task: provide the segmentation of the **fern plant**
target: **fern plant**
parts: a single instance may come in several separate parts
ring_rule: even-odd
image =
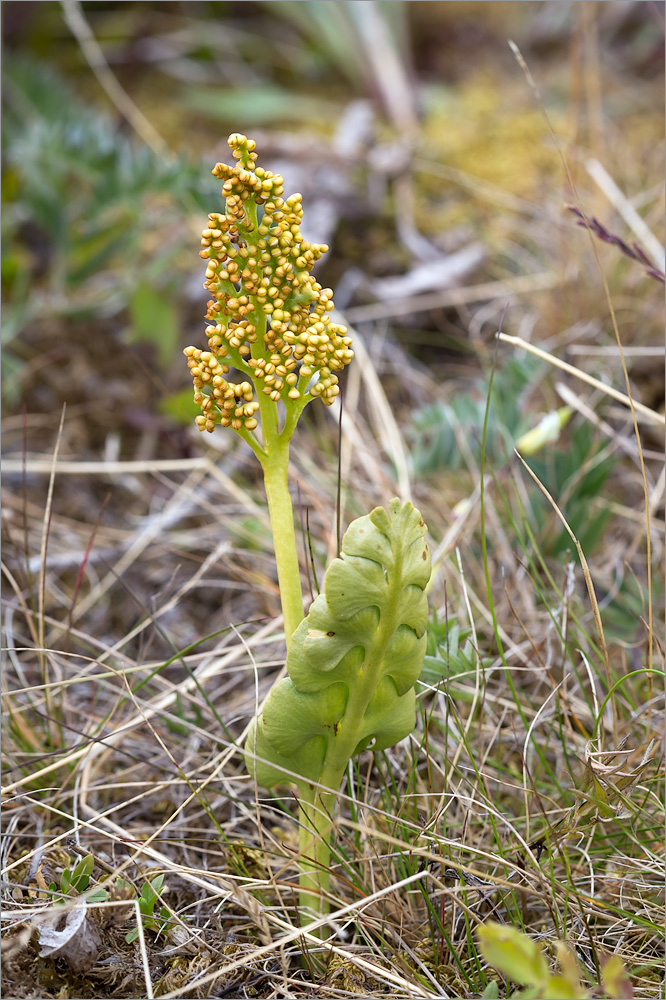
[[[230,429],[250,447],[262,467],[272,529],[285,631],[288,676],[274,687],[245,744],[247,767],[260,785],[295,783],[300,796],[300,873],[302,907],[323,915],[328,905],[330,840],[336,796],[350,757],[369,746],[384,748],[409,734],[415,725],[415,684],[420,673],[426,642],[427,602],[424,590],[430,575],[430,557],[420,512],[396,499],[353,522],[345,534],[341,554],[326,572],[324,588],[304,620],[300,572],[288,478],[291,441],[305,407],[317,399],[330,406],[339,392],[338,375],[354,358],[346,328],[330,321],[334,294],[320,285],[310,272],[328,247],[304,241],[300,228],[303,213],[300,193],[283,198],[284,178],[258,165],[254,141],[236,132],[228,138],[235,165],[217,163],[212,173],[223,180],[224,213],[211,212],[202,235],[202,258],[207,262],[205,287],[211,294],[206,317],[207,351],[193,346],[184,349],[194,384],[194,400],[201,410],[195,421],[201,430]],[[243,377],[238,383],[227,378],[232,369]]]

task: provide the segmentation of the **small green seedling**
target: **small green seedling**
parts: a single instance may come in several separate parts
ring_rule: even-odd
[[[159,895],[164,885],[164,875],[162,874],[149,881],[144,882],[138,901],[143,927],[159,934],[167,931],[173,924],[173,917],[169,910],[166,906],[160,906],[159,915],[155,915],[155,906],[159,899]],[[127,933],[126,938],[127,943],[133,943],[139,936],[139,929],[136,927]]]
[[[415,685],[421,670],[426,643],[427,603],[424,589],[430,577],[430,556],[425,540],[426,528],[417,509],[396,499],[353,522],[344,536],[341,555],[328,569],[323,590],[304,619],[300,571],[288,481],[289,446],[303,409],[316,398],[331,406],[339,392],[338,375],[354,358],[346,328],[330,321],[334,293],[317,282],[310,272],[328,247],[307,242],[301,237],[301,195],[283,196],[283,178],[256,165],[255,142],[235,133],[228,140],[236,165],[217,164],[212,173],[224,181],[225,214],[212,213],[202,236],[202,256],[207,262],[205,286],[213,296],[208,305],[208,349],[185,348],[201,413],[196,419],[199,429],[212,432],[217,424],[232,428],[251,448],[262,466],[273,536],[286,639],[288,676],[274,687],[245,744],[247,767],[260,785],[295,784],[299,792],[301,905],[319,915],[328,909],[330,840],[335,802],[349,759],[366,748],[383,749],[409,735],[415,724]],[[228,381],[230,368],[240,373],[241,382]]]
[[[95,863],[93,855],[87,855],[78,862],[73,869],[69,866],[64,869],[60,877],[59,885],[55,882],[50,882],[49,891],[62,894],[63,897],[79,895],[87,890]],[[108,895],[105,889],[100,888],[93,893],[88,895],[87,899],[91,902],[104,902]]]
[[[138,901],[143,927],[157,933],[163,933],[169,930],[175,923],[173,915],[166,906],[161,906],[158,916],[155,912],[155,907],[164,884],[164,874],[144,883]],[[65,902],[68,896],[77,896],[88,890],[95,862],[94,855],[87,855],[80,860],[73,869],[69,866],[64,869],[60,877],[59,884],[50,882],[49,891],[62,896],[56,902]],[[92,892],[87,893],[86,898],[88,902],[105,902],[109,895],[108,889],[101,886]],[[114,885],[116,890],[128,890],[136,897],[134,886],[121,878],[116,878]],[[139,932],[136,926],[126,936],[126,942],[131,943],[137,939]]]

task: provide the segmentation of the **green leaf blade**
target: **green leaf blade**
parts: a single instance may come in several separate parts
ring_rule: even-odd
[[[292,635],[287,664],[288,677],[275,684],[245,745],[248,766],[258,782],[268,787],[289,782],[283,770],[292,771],[302,779],[292,778],[297,784],[315,782],[337,788],[350,757],[368,747],[384,749],[408,736],[415,726],[415,685],[420,674],[427,645],[427,599],[424,589],[430,577],[430,554],[425,540],[426,528],[418,511],[410,504],[393,499],[387,511],[380,507],[352,522],[343,538],[341,556],[333,561],[325,576],[323,592],[314,600],[309,613]]]
[[[536,942],[513,927],[489,921],[477,928],[481,951],[485,960],[508,978],[520,984],[544,990],[550,979],[548,964],[542,950]]]
[[[330,843],[336,794],[352,757],[368,748],[382,750],[409,736],[416,723],[415,690],[427,645],[428,608],[425,587],[430,577],[430,554],[425,539],[426,528],[418,511],[396,499],[390,502],[388,512],[380,508],[352,523],[343,538],[340,557],[335,559],[325,575],[323,591],[314,601],[307,617],[291,630],[286,667],[289,677],[276,682],[258,716],[252,721],[244,748],[246,765],[255,781],[267,788],[290,784],[297,786],[299,797],[299,834],[300,900],[307,913],[326,911],[330,885]]]

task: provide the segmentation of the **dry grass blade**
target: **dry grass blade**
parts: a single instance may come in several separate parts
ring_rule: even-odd
[[[411,499],[412,495],[405,444],[401,433],[374,365],[366,349],[363,338],[357,330],[350,328],[350,332],[354,339],[355,351],[369,398],[369,408],[373,419],[375,434],[382,444],[385,454],[391,458],[395,466],[400,498],[404,501]],[[333,317],[337,316],[334,310]],[[341,322],[344,317],[339,317]]]
[[[497,333],[498,339],[527,351],[535,356],[564,371],[627,406],[634,409],[639,416],[649,423],[660,426],[666,426],[666,417],[635,400],[611,386],[607,385],[580,369],[562,360],[526,341],[523,338],[502,333]]]
[[[625,360],[616,314],[605,273],[602,267],[594,237],[589,225],[586,225],[592,249],[602,282],[620,358],[627,394],[628,404],[631,411],[642,474],[646,525],[646,553],[648,604],[648,662],[652,665],[653,619],[652,565],[649,496],[641,441],[637,419],[637,409],[640,404],[635,404],[631,392],[629,376]],[[536,98],[552,139],[561,159],[565,174],[576,199],[576,206],[585,218],[577,189],[566,158],[551,123],[540,93],[530,71],[517,46],[511,40],[509,44]],[[666,266],[663,248],[659,247],[659,262],[662,272]],[[649,230],[643,233],[643,237],[648,236],[649,241],[653,244]],[[659,423],[666,426],[666,419],[660,415]],[[615,197],[621,200],[622,196],[617,191]],[[641,412],[647,415],[641,405]]]
[[[107,95],[145,143],[158,155],[169,157],[173,155],[166,142],[136,105],[111,71],[100,47],[85,17],[78,0],[60,0],[67,25],[75,36],[88,63]]]
[[[312,922],[307,929],[299,927],[293,928],[269,945],[262,946],[252,954],[255,959],[285,947],[301,938],[318,949],[322,948],[331,954],[342,955],[353,964],[368,972],[380,982],[396,986],[403,990],[406,997],[436,998],[442,994],[426,991],[414,993],[415,985],[407,980],[360,957],[345,953],[342,949],[326,940],[322,941],[315,933],[318,928],[330,922],[334,924],[349,914],[355,914],[390,893],[396,892],[410,884],[424,880],[427,876],[427,872],[418,872],[402,881],[370,895],[360,903],[354,903],[336,910],[326,917]],[[240,959],[226,965],[209,976],[192,985],[191,990],[204,983],[212,981],[221,974],[227,975],[245,965],[245,959]],[[175,1000],[179,993],[164,994],[166,1000]],[[279,920],[274,920],[276,926],[285,928],[285,924]],[[183,993],[191,991],[186,989]]]
[[[637,237],[646,246],[655,266],[659,269],[662,275],[666,267],[666,255],[663,247],[659,242],[632,205],[600,162],[593,158],[589,158],[585,164],[586,170],[606,196],[611,204],[619,213]]]
[[[562,524],[574,543],[579,556],[594,617],[595,624],[601,648],[609,692],[612,688],[608,651],[601,616],[593,582],[588,563],[579,541],[574,534],[564,515],[553,498],[517,450],[515,453],[525,469],[549,502]],[[611,699],[611,705],[613,713],[613,725],[615,742],[619,739],[618,734],[618,719],[615,701]]]
[[[559,287],[562,283],[562,277],[546,272],[499,281],[485,282],[443,291],[411,296],[403,300],[352,307],[345,311],[345,318],[352,323],[358,323],[410,315],[429,310],[459,306],[490,300],[514,301],[518,296],[528,294],[534,291]]]

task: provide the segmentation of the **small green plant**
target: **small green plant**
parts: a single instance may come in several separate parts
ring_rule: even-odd
[[[461,626],[457,623],[439,619],[435,610],[428,624],[426,653],[419,681],[424,685],[437,685],[443,680],[449,682],[457,678],[473,678],[477,671],[477,663],[482,669],[490,665],[492,659],[488,657],[480,657],[474,647],[471,628]],[[456,697],[466,699],[468,692],[462,688],[455,687]]]
[[[163,904],[156,916],[155,907],[163,888],[165,876],[161,874],[143,883],[138,900],[139,909],[144,929],[153,931],[158,934],[167,932],[174,926],[175,922],[172,912]],[[68,897],[80,895],[88,890],[95,863],[94,855],[86,855],[72,868],[72,863],[64,868],[58,883],[54,881],[49,884],[49,891],[54,894],[56,903],[65,903]],[[91,903],[104,902],[108,899],[110,881],[106,881],[93,891],[86,894],[86,900]],[[117,877],[113,883],[114,891],[126,894],[129,901],[137,895],[136,889],[132,883]],[[127,932],[125,940],[129,943],[135,942],[139,935],[138,926]]]
[[[164,885],[164,875],[162,874],[149,881],[144,881],[138,901],[141,918],[144,929],[151,930],[158,934],[167,931],[173,924],[173,917],[167,906],[161,905],[159,915],[155,915],[155,906],[159,899],[159,895]],[[127,943],[131,943],[139,937],[139,928],[135,927],[127,933],[126,938]]]
[[[465,453],[460,444],[462,434],[468,455],[475,462],[480,463],[486,410],[489,406],[485,443],[486,454],[494,463],[501,464],[511,455],[516,442],[530,430],[532,419],[529,400],[543,375],[544,364],[528,354],[522,359],[510,358],[494,371],[492,395],[488,403],[489,377],[475,379],[470,388],[456,391],[448,403],[440,402],[418,409],[413,415],[412,426],[407,428],[413,464],[416,474],[429,475],[444,469],[458,469],[464,462]]]
[[[600,542],[611,515],[610,509],[603,497],[604,487],[617,461],[607,448],[601,446],[586,423],[573,423],[566,447],[550,448],[536,456],[530,456],[528,464],[539,480],[557,501],[571,529],[578,539],[584,552],[591,553]],[[562,554],[571,548],[571,539],[567,531],[559,524],[554,531],[550,512],[545,511],[543,498],[535,490],[531,494],[532,515],[538,531],[542,551],[549,556]]]
[[[58,883],[52,881],[49,886],[49,892],[60,893],[64,899],[55,901],[65,902],[64,897],[79,895],[88,889],[95,862],[93,855],[88,855],[82,858],[72,869],[71,864],[64,868]],[[101,888],[88,895],[87,899],[91,902],[105,901],[107,897],[107,891]]]
[[[15,399],[26,362],[33,361],[34,345],[28,338],[46,322],[95,317],[98,321],[126,310],[129,318],[127,336],[134,343],[150,343],[162,372],[175,360],[179,337],[179,294],[187,268],[186,241],[188,215],[203,205],[214,189],[197,164],[182,156],[162,157],[130,136],[120,133],[113,119],[85,102],[45,60],[36,60],[8,53],[3,70],[3,151],[2,287],[5,312],[2,334],[5,366],[1,384],[7,399]]]
[[[588,1000],[592,995],[601,996],[595,989],[594,995],[582,984],[579,966],[574,955],[564,942],[558,941],[554,944],[561,971],[554,974],[550,971],[548,962],[540,945],[527,935],[513,927],[488,920],[476,929],[484,959],[509,980],[527,988],[511,994],[512,1000]],[[610,1000],[620,1000],[633,996],[630,980],[619,957],[613,954],[601,961],[601,976],[604,996]],[[495,983],[482,995],[487,998],[500,996]]]
[[[247,767],[262,786],[295,783],[299,793],[301,906],[317,914],[327,913],[331,833],[335,801],[350,758],[368,747],[382,749],[409,735],[415,724],[415,686],[424,659],[428,605],[424,590],[430,576],[430,557],[425,538],[426,528],[417,509],[396,499],[351,523],[343,539],[341,554],[327,570],[324,587],[305,618],[288,475],[290,443],[305,405],[318,397],[330,406],[338,393],[338,374],[354,357],[346,328],[330,322],[334,294],[316,281],[310,272],[327,247],[304,241],[300,231],[302,210],[298,193],[283,200],[283,178],[256,165],[255,142],[235,133],[228,141],[237,165],[217,164],[212,173],[224,180],[225,214],[212,213],[203,235],[201,256],[208,261],[205,286],[212,294],[207,313],[208,351],[190,347],[185,350],[194,383],[200,430],[230,427],[250,446],[262,465],[272,528],[286,638],[288,676],[274,686],[245,743]],[[226,378],[231,368],[241,373],[242,381],[233,383]]]

